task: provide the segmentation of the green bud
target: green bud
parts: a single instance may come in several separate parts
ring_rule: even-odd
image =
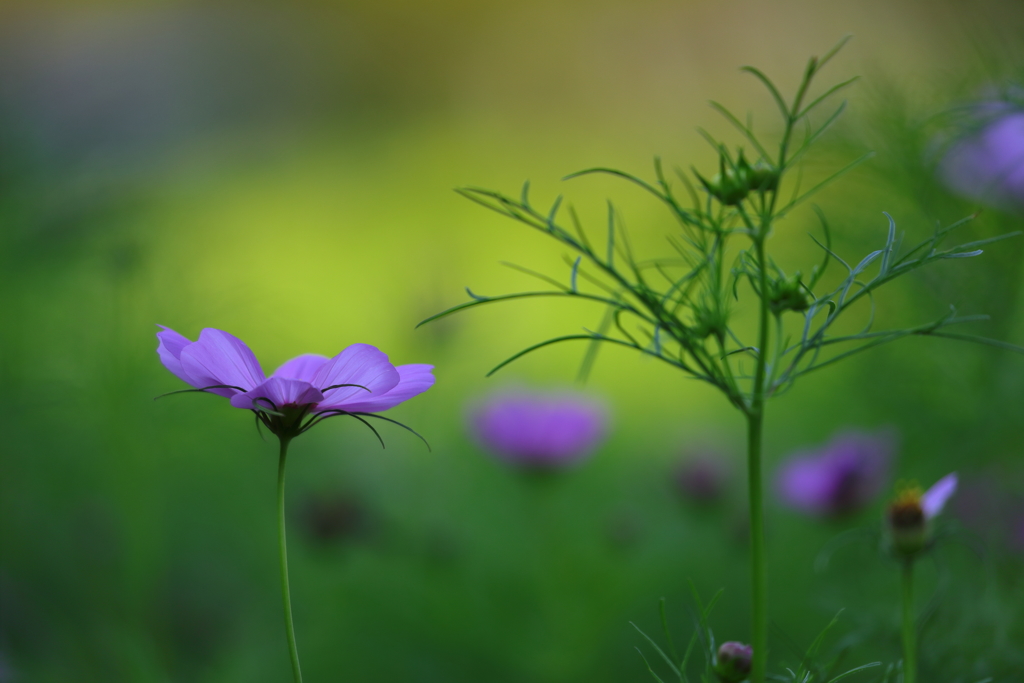
[[[778,190],[779,174],[777,170],[764,163],[759,161],[751,169],[749,173],[749,188],[763,193]]]
[[[809,298],[801,283],[801,274],[798,272],[788,278],[781,277],[769,283],[769,306],[773,313],[777,314],[787,310],[798,311],[805,311],[810,305]]]
[[[716,174],[710,182],[705,182],[706,189],[723,204],[731,206],[739,204],[749,193],[745,176],[729,168],[723,173]]]
[[[753,167],[748,163],[740,149],[734,165],[727,162],[724,150],[720,155],[720,171],[709,182],[698,174],[698,178],[710,194],[726,205],[737,205],[753,191],[764,192],[777,190],[779,175],[777,170],[760,160]]]
[[[694,305],[693,315],[695,320],[691,331],[701,340],[713,335],[721,339],[725,336],[728,323],[728,314],[719,307],[709,307],[703,304]]]

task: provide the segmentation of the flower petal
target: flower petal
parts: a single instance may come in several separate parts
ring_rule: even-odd
[[[196,386],[190,376],[183,370],[180,360],[181,351],[193,342],[175,331],[163,325],[157,325],[163,329],[156,334],[158,342],[157,352],[163,365],[176,376],[192,386]]]
[[[434,384],[435,379],[431,372],[434,366],[419,364],[412,364],[395,367],[400,377],[399,383],[385,394],[373,397],[362,391],[343,404],[343,409],[352,412],[380,412],[391,408],[411,398],[424,392]],[[326,409],[322,404],[319,409]],[[329,402],[335,404],[334,399]]]
[[[181,365],[185,373],[192,378],[192,384],[199,388],[214,385],[229,385],[239,387],[245,391],[251,390],[263,382],[265,378],[258,361],[249,348],[240,340],[226,332],[211,328],[205,328],[200,333],[199,340],[182,350],[180,357]],[[239,392],[234,389],[211,389],[210,392],[229,397]]]
[[[236,408],[249,409],[259,408],[280,409],[286,406],[295,405],[316,404],[323,400],[323,394],[309,383],[301,380],[276,377],[271,377],[249,392],[236,394],[231,397],[231,405]],[[260,401],[256,399],[267,399]]]
[[[325,363],[310,382],[324,393],[325,399],[321,407],[339,407],[352,400],[367,397],[375,398],[388,392],[398,384],[400,379],[399,373],[389,361],[387,355],[369,344],[353,344]],[[341,384],[353,384],[362,386],[344,387],[330,390],[326,388]]]
[[[317,354],[304,354],[286,362],[276,369],[272,375],[274,377],[300,380],[311,383],[316,374],[324,365],[329,359],[325,356]]]
[[[939,515],[949,498],[955,493],[958,482],[958,478],[956,473],[950,473],[938,481],[924,493],[921,499],[921,507],[927,520]]]

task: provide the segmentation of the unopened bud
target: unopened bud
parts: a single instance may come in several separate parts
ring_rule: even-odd
[[[718,651],[717,660],[714,668],[717,676],[722,683],[741,683],[747,679],[751,670],[753,654],[753,647],[736,641],[723,642]]]
[[[801,274],[798,272],[789,278],[781,277],[774,281],[769,283],[769,305],[773,313],[777,314],[787,310],[796,311],[803,311],[809,308],[810,303],[808,299],[808,295],[801,283]]]
[[[777,170],[761,162],[757,162],[748,172],[748,184],[751,191],[768,192],[778,190],[779,174]]]
[[[722,173],[716,174],[712,180],[706,186],[709,192],[725,205],[733,206],[738,204],[748,195],[749,191],[746,180],[745,174],[730,169]]]
[[[889,506],[886,518],[891,548],[895,554],[908,558],[920,553],[928,544],[928,521],[921,504],[921,492],[919,488],[913,487],[902,490]]]

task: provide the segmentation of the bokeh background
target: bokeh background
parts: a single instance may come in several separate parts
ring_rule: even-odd
[[[154,355],[156,322],[194,337],[203,326],[227,329],[250,344],[268,369],[303,351],[332,355],[354,341],[376,344],[397,363],[435,363],[437,386],[392,413],[430,439],[432,453],[401,429],[385,430],[386,451],[357,422],[330,421],[294,444],[290,467],[291,562],[298,641],[309,681],[648,681],[630,620],[654,635],[662,595],[677,639],[692,633],[690,581],[705,598],[725,588],[711,625],[720,639],[749,639],[742,467],[743,422],[712,390],[623,350],[603,351],[587,385],[613,412],[612,436],[585,466],[540,483],[496,462],[465,434],[465,412],[496,386],[569,387],[585,349],[566,346],[537,353],[485,380],[489,368],[532,342],[599,324],[601,310],[536,301],[483,308],[415,330],[418,320],[465,299],[463,286],[490,295],[533,286],[503,260],[565,277],[559,246],[454,194],[454,186],[477,185],[514,193],[529,178],[541,204],[564,192],[587,223],[600,230],[607,197],[614,197],[641,252],[661,254],[671,220],[634,188],[611,179],[559,180],[572,171],[603,164],[650,176],[652,157],[714,173],[714,157],[695,127],[738,142],[706,100],[749,112],[769,140],[779,131],[771,99],[738,66],[755,63],[791,92],[807,58],[855,34],[823,79],[862,75],[845,118],[807,163],[810,178],[874,148],[878,156],[817,198],[837,228],[837,250],[857,258],[883,241],[888,210],[912,239],[980,208],[935,181],[933,151],[944,112],[1022,75],[1024,8],[1009,2],[540,1],[401,0],[275,3],[103,2],[6,2],[0,11],[0,681],[281,681],[289,676],[276,574],[274,515],[275,446],[259,439],[248,416],[213,396],[153,397],[182,387]],[[971,491],[949,517],[954,531],[921,567],[922,679],[933,681],[1024,680],[1022,550],[1004,530],[1021,518],[1024,358],[943,340],[911,339],[816,374],[771,404],[766,437],[767,467],[844,429],[892,430],[900,439],[892,477],[930,482],[957,469]],[[794,664],[823,625],[847,607],[826,647],[850,665],[899,659],[896,568],[877,547],[882,500],[843,520],[810,520],[768,498],[773,668]],[[880,323],[923,322],[947,309],[994,316],[975,331],[1023,344],[1021,239],[899,284],[879,306]],[[681,496],[672,474],[686,454],[704,447],[725,454],[736,475],[715,505],[697,505]],[[795,213],[773,242],[788,263],[815,263],[810,209]],[[989,207],[962,235],[979,238],[1022,227],[1020,214]]]

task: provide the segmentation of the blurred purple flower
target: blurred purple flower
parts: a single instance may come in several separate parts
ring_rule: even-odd
[[[894,440],[891,434],[873,434],[861,432],[848,432],[835,437],[821,450],[809,453],[797,454],[784,463],[777,474],[777,490],[785,504],[796,509],[816,516],[836,516],[858,511],[867,505],[878,495],[886,481],[894,448]]]
[[[481,445],[503,460],[523,467],[543,470],[560,469],[578,463],[592,453],[606,435],[608,418],[606,408],[594,399],[579,393],[542,394],[516,390],[497,393],[486,399],[479,408],[472,410],[469,421],[472,432]]]
[[[676,468],[674,478],[678,490],[685,498],[702,503],[709,503],[723,497],[732,476],[732,467],[727,458],[714,449],[702,449],[685,458]]]
[[[990,102],[979,105],[978,111],[984,122],[979,128],[956,141],[949,147],[940,163],[939,171],[944,182],[951,188],[964,196],[998,206],[1020,209],[1024,208],[1024,110],[1004,102]]]
[[[198,341],[193,342],[171,329],[161,326],[164,330],[156,334],[159,341],[157,352],[165,368],[199,391],[213,393],[229,398],[232,406],[253,411],[278,436],[292,437],[306,430],[312,423],[303,421],[308,414],[316,417],[343,414],[367,414],[387,410],[427,390],[434,382],[431,365],[414,365],[392,366],[386,354],[368,344],[353,344],[331,359],[310,353],[288,360],[267,379],[256,357],[242,341],[224,331],[208,328],[201,330]]]

